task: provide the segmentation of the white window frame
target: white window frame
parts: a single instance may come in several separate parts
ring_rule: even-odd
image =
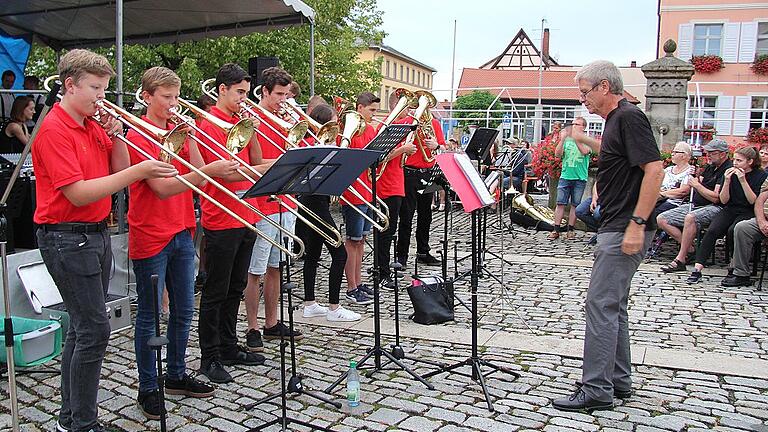
[[[702,127],[709,125],[716,129],[717,125],[717,102],[720,94],[714,93],[700,93],[697,98],[697,94],[688,94],[688,100],[686,118],[686,128],[699,128],[699,111],[704,115],[701,125]],[[704,99],[713,98],[714,100],[714,105],[710,106],[705,105],[699,109],[698,102],[699,97]],[[707,117],[708,113],[712,117]]]
[[[709,55],[715,55],[722,56],[723,52],[723,44],[725,36],[725,23],[719,22],[703,22],[701,23],[693,23],[693,36],[691,50],[692,56]],[[718,39],[717,52],[712,54],[710,44],[715,38],[709,35],[709,30],[707,30],[707,35],[703,38],[706,42],[704,52],[700,53],[696,53],[696,40],[697,42],[696,29],[697,26],[706,26],[708,27],[719,26],[721,31]]]
[[[753,109],[768,109],[768,94],[750,94],[750,100],[749,123],[748,130],[755,128],[753,125],[754,120],[752,118],[753,113]],[[762,117],[759,121],[760,125],[756,127],[768,127],[768,111],[764,111],[760,112],[756,112]],[[762,107],[755,108],[751,105],[754,99],[755,98],[762,98],[764,99]]]
[[[763,25],[767,27],[768,27],[768,21],[756,21],[757,27],[755,46],[755,56],[757,56],[763,54],[768,54],[768,48],[766,48],[766,51],[762,53],[758,51],[757,47],[760,40],[768,40],[768,32],[765,36],[764,34],[761,38],[760,31],[760,26]]]

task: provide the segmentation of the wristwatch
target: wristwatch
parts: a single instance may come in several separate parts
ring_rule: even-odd
[[[647,221],[647,220],[639,216],[633,215],[631,218],[632,221],[639,225],[646,225]]]

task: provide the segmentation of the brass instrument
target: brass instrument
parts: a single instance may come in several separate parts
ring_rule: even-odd
[[[423,133],[425,117],[428,116],[429,120],[429,127],[432,131],[432,136],[434,139],[434,131],[432,128],[431,121],[432,117],[429,112],[429,108],[434,107],[437,102],[433,95],[428,92],[420,90],[414,93],[417,98],[417,106],[413,115],[414,121],[413,119],[412,125],[418,125],[416,135],[412,134],[407,138],[407,142],[412,144],[415,140],[417,134],[422,144],[415,144],[421,152],[423,157],[426,162],[431,162],[435,160],[433,156],[429,161],[424,146],[424,139],[427,135],[419,134],[420,129]],[[401,166],[404,166],[409,155],[403,154],[401,160]]]
[[[283,106],[285,110],[294,112],[300,120],[307,122],[311,135],[316,139],[319,144],[324,145],[334,141],[339,134],[340,126],[338,122],[331,120],[322,125],[321,125],[307,114],[299,107],[288,103],[282,103],[281,106]]]
[[[197,174],[212,185],[251,210],[264,217],[258,210],[203,172],[177,154],[182,147],[188,135],[186,131],[180,129],[181,124],[169,132],[152,125],[115,104],[105,99],[101,99],[96,102],[100,111],[114,118],[134,130],[151,143],[161,148],[161,153],[178,162]],[[285,232],[298,244],[300,251],[295,253],[254,227],[251,223],[241,217],[183,177],[177,174],[175,178],[189,188],[215,205],[259,236],[263,238],[292,258],[297,258],[304,254],[304,245],[301,239],[289,232]],[[156,159],[126,138],[121,133],[115,136],[150,161]],[[55,75],[45,80],[44,87],[50,92],[50,82],[59,77]]]
[[[351,143],[351,139],[356,136],[361,134],[365,131],[366,123],[362,117],[355,109],[352,103],[340,97],[336,96],[334,99],[334,107],[340,120],[340,124],[343,128],[342,137],[338,147],[347,148]]]
[[[423,160],[428,163],[431,163],[435,161],[435,157],[431,152],[428,157],[424,144],[426,140],[436,139],[436,134],[432,122],[433,118],[430,109],[435,107],[437,105],[437,101],[433,94],[427,91],[420,90],[415,92],[420,101],[422,98],[426,98],[428,102],[427,108],[418,119],[419,123],[417,130],[421,145],[417,145],[422,155]]]
[[[531,197],[523,193],[519,193],[512,199],[512,208],[516,209],[533,218],[550,224],[553,226],[557,227],[554,222],[554,213],[551,208],[536,205]]]
[[[201,118],[205,119],[228,135],[226,144],[222,145],[195,124],[194,120],[174,109],[172,113],[181,123],[185,123],[198,133],[217,145],[221,148],[231,157],[260,179],[263,175],[237,155],[247,144],[254,132],[253,123],[249,118],[246,124],[250,124],[251,128],[249,138],[242,147],[238,146],[242,142],[242,138],[231,139],[232,133],[243,120],[234,125],[219,119],[201,109],[185,99],[179,98],[179,104]],[[279,200],[280,205],[284,207],[335,247],[339,247],[343,242],[340,232],[326,221],[307,208],[292,196],[286,194],[285,198],[292,202],[321,224],[325,230],[318,227],[295,209],[289,206],[284,201]],[[222,160],[226,159],[205,142],[191,134],[191,138]],[[236,171],[247,180],[255,184],[257,180],[248,175],[239,168]],[[147,106],[141,95],[141,87],[135,94],[137,102]],[[281,232],[286,229],[276,222],[274,223],[281,226]]]
[[[413,109],[418,107],[418,99],[414,93],[404,88],[397,88],[394,93],[400,98],[392,110],[381,124],[378,134],[380,134],[389,126],[405,111],[409,109]],[[389,161],[385,159],[379,166],[376,174],[378,180],[383,173]],[[406,141],[409,142],[414,138],[410,134]]]
[[[300,121],[292,124],[262,107],[257,103],[247,98],[241,104],[241,109],[246,112],[251,116],[257,118],[262,116],[278,127],[286,138],[286,142],[289,147],[298,147],[298,143],[303,139],[307,132],[309,126],[306,121]],[[201,86],[203,92],[214,100],[218,99],[217,94],[209,87],[210,83],[215,82],[215,78],[211,78],[203,82]]]

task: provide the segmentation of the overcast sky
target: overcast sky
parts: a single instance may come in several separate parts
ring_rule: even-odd
[[[540,45],[541,19],[546,18],[545,27],[550,28],[550,53],[560,64],[582,65],[596,59],[607,59],[619,65],[628,65],[633,59],[640,65],[655,59],[657,22],[657,0],[425,0],[378,0],[379,9],[383,11],[384,29],[387,33],[384,43],[436,69],[433,89],[450,89],[454,20],[457,20],[455,86],[458,86],[462,67],[477,67],[501,53],[522,26],[536,46]],[[447,98],[449,93],[439,92],[438,99]]]

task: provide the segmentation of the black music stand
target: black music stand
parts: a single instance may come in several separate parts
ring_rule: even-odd
[[[477,292],[481,266],[482,251],[479,247],[478,235],[484,208],[488,205],[481,202],[480,207],[471,210],[471,254],[472,266],[470,271],[471,307],[472,322],[471,327],[471,355],[466,359],[450,365],[443,365],[438,369],[423,375],[427,378],[443,373],[453,373],[470,378],[479,383],[483,391],[489,411],[494,411],[490,396],[484,379],[493,373],[500,372],[511,375],[515,378],[519,378],[519,374],[506,367],[500,366],[481,358],[478,349],[478,315]],[[464,173],[456,177],[464,176],[466,180],[476,188],[485,188],[484,184],[476,173]],[[471,374],[455,371],[464,366],[470,366]],[[489,372],[483,374],[482,367],[491,368]],[[467,200],[461,198],[466,212]],[[453,187],[458,192],[464,189]],[[449,183],[452,178],[448,177]]]
[[[333,147],[307,147],[290,149],[244,194],[243,198],[289,194],[328,195],[340,195],[365,169],[379,158],[378,152],[364,150]],[[281,321],[284,321],[284,299],[287,294],[288,302],[289,326],[291,358],[291,377],[286,385],[286,348],[288,344],[282,334],[280,346],[281,366],[281,391],[244,406],[247,410],[277,398],[281,398],[281,415],[273,420],[250,430],[256,432],[278,424],[284,432],[290,423],[306,427],[312,430],[331,431],[331,429],[289,417],[287,413],[287,394],[306,395],[339,408],[341,404],[305,388],[302,383],[303,376],[297,372],[295,345],[293,334],[294,323],[293,314],[292,291],[297,285],[290,280],[290,259],[281,254],[280,272],[281,286],[280,307]]]
[[[367,361],[373,357],[374,364],[365,375],[369,378],[376,372],[383,370],[384,366],[393,363],[400,369],[407,373],[430,389],[435,389],[432,385],[405,365],[395,356],[383,348],[381,342],[380,303],[380,285],[379,264],[377,251],[379,240],[379,233],[374,225],[373,230],[373,242],[374,246],[372,275],[373,279],[374,303],[374,346],[369,349],[366,355],[357,362],[358,370]],[[381,161],[410,133],[416,129],[415,125],[398,124],[389,126],[364,148],[368,150],[373,150],[379,152]],[[370,166],[371,175],[372,205],[376,205],[376,171],[378,163]],[[330,394],[346,377],[347,371],[341,374],[337,380],[323,391]],[[382,364],[381,359],[382,355],[388,359],[387,364]],[[391,160],[390,163],[400,163],[396,160]]]
[[[480,165],[490,165],[491,153],[491,147],[499,132],[497,129],[487,128],[479,128],[476,129],[469,142],[465,150],[466,155],[472,160],[477,160]]]

